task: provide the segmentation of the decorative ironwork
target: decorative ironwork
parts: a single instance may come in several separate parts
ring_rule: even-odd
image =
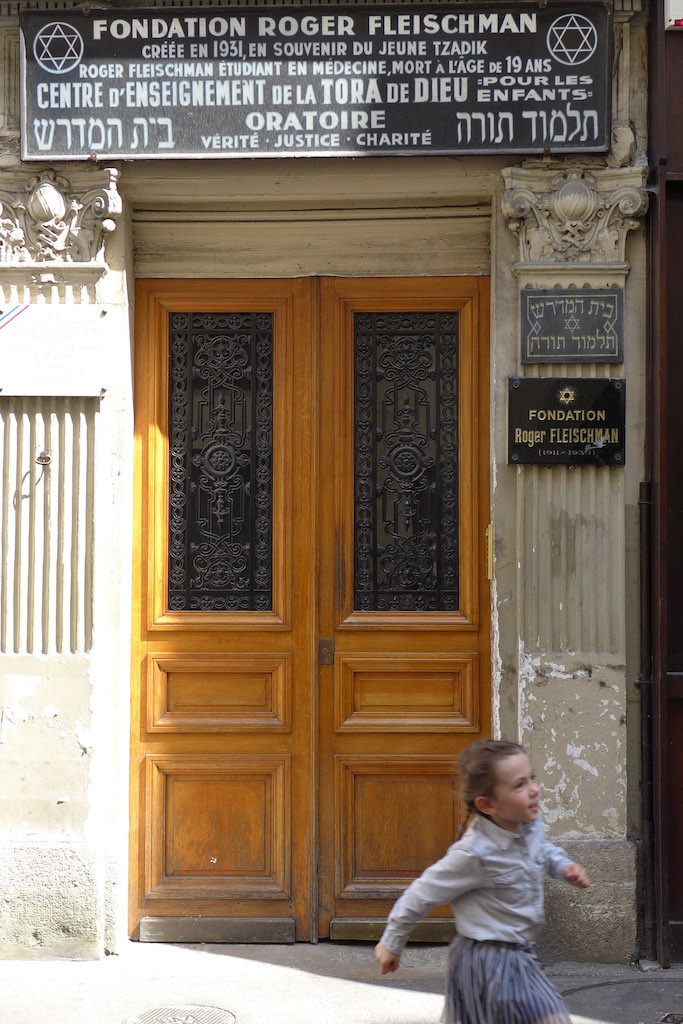
[[[270,610],[272,605],[272,477],[273,317],[270,313],[211,312],[171,313],[170,326],[170,449],[169,606],[171,610],[223,611],[230,610]]]
[[[451,611],[459,606],[458,537],[457,312],[392,312],[354,314],[355,368],[355,550],[354,607],[359,610]]]

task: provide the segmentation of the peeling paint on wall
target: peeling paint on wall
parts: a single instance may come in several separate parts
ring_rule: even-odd
[[[62,656],[59,660],[39,655],[31,660],[30,670],[23,673],[8,671],[2,681],[2,727],[0,731],[0,768],[3,780],[3,789],[0,795],[0,838],[21,835],[41,840],[59,838],[83,833],[89,814],[88,801],[93,740],[89,718],[91,688],[88,659]]]
[[[519,709],[522,740],[528,747],[538,772],[542,790],[543,818],[553,835],[577,838],[604,837],[624,838],[626,833],[626,779],[621,751],[624,741],[625,713],[624,668],[616,664],[587,666],[584,661],[545,659],[520,647]]]

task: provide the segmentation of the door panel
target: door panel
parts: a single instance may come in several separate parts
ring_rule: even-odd
[[[463,818],[456,787],[456,756],[489,722],[490,649],[484,543],[488,507],[487,280],[422,278],[394,280],[139,281],[136,312],[136,523],[131,802],[131,933],[155,941],[289,941],[319,936],[369,937],[407,882],[450,845]]]
[[[429,652],[408,658],[370,652],[364,657],[340,655],[335,667],[335,732],[413,733],[450,732],[457,728],[476,728],[479,699],[478,655],[466,655],[458,657]],[[416,679],[420,680],[419,689],[415,684]]]
[[[148,733],[236,732],[289,731],[291,726],[291,658],[286,654],[271,658],[241,655],[230,658],[214,654],[201,657],[194,653],[185,652],[171,657],[151,652],[147,658],[147,676],[144,682],[147,717],[146,728]]]
[[[457,755],[489,725],[489,617],[485,549],[488,503],[486,282],[481,279],[326,280],[322,285],[321,408],[320,541],[320,631],[334,660],[319,668],[321,807],[321,934],[341,938],[375,938],[388,910],[408,882],[444,852],[457,835],[465,815],[457,794]],[[441,937],[445,928],[437,922],[422,927],[421,937]]]
[[[132,838],[131,931],[143,938],[202,941],[310,938],[314,911],[312,849],[314,780],[311,737],[313,612],[315,525],[312,518],[311,354],[310,285],[299,281],[149,281],[137,283],[136,411],[138,522],[135,564],[135,648],[132,747]]]

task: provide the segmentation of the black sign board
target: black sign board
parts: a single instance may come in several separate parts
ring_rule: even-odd
[[[585,362],[623,362],[624,313],[623,290],[618,288],[599,289],[543,290],[523,289],[521,294],[522,363]]]
[[[513,464],[556,465],[623,466],[625,462],[625,380],[611,378],[515,378],[509,378],[508,462]]]
[[[579,0],[572,4],[517,1],[507,4],[262,7],[113,9],[84,5],[82,11],[21,12],[22,155],[25,160],[101,158],[336,156],[599,152],[610,148],[611,3]]]

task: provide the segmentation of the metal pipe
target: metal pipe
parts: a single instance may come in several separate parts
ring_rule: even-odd
[[[641,807],[643,846],[642,868],[643,872],[644,950],[646,959],[657,960],[654,840],[654,829],[652,711],[652,631],[651,608],[651,552],[652,486],[650,482],[641,482],[639,490],[640,564],[640,611],[641,651],[639,676],[641,711]]]

